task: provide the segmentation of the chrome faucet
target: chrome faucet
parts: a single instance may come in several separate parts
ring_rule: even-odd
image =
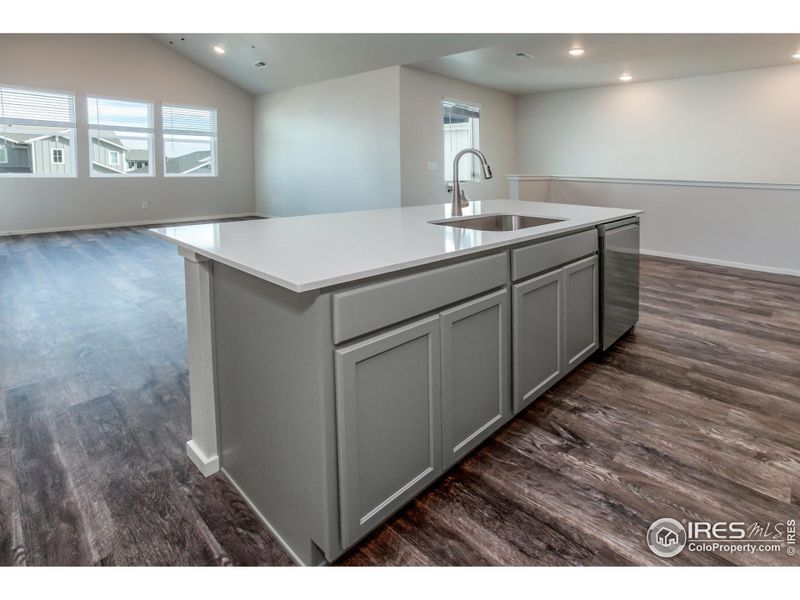
[[[458,175],[458,168],[459,160],[466,154],[474,154],[480,161],[483,171],[484,179],[490,179],[493,177],[491,169],[484,155],[478,150],[474,148],[468,148],[462,150],[455,155],[453,166],[453,190],[451,216],[462,216],[462,207],[468,207],[469,203],[464,192],[461,188]]]

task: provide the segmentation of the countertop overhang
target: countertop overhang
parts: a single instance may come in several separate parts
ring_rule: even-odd
[[[464,211],[464,217],[499,213],[565,219],[559,222],[514,231],[494,232],[463,229],[428,223],[451,217],[451,204],[442,204],[217,223],[188,225],[149,229],[152,233],[183,248],[298,293],[356,281],[401,270],[568,232],[641,214],[641,210],[498,199],[472,202]]]

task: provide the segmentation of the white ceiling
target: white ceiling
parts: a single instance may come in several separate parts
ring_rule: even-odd
[[[742,70],[785,64],[800,64],[790,56],[800,50],[800,34],[153,34],[153,39],[255,95],[396,65],[405,65],[515,94],[520,94],[621,84],[618,76],[628,71],[636,82]],[[574,46],[584,47],[585,53],[579,57],[570,56],[567,51]],[[516,51],[524,51],[534,57],[525,61],[512,56]],[[213,45],[222,45],[227,52],[223,55],[215,54]],[[252,65],[260,59],[269,65],[260,69]]]
[[[152,34],[155,40],[253,94],[262,94],[391,66],[414,63],[501,43],[510,36],[499,34]],[[215,45],[224,47],[226,52],[223,56],[212,51]],[[253,66],[260,59],[269,65],[260,69]],[[515,39],[525,40],[526,35],[511,35]]]
[[[409,66],[516,94],[522,94],[620,84],[619,76],[624,72],[630,73],[635,81],[657,80],[742,70],[786,64],[800,64],[792,55],[800,50],[800,34],[531,34],[524,40],[516,39],[510,42],[419,62]],[[578,57],[570,56],[567,50],[575,46],[585,48],[585,53]],[[512,56],[515,51],[524,51],[535,57],[527,61]]]

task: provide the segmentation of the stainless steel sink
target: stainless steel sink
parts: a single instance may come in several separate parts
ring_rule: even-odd
[[[459,217],[434,221],[430,221],[431,224],[468,229],[486,231],[512,231],[559,222],[565,219],[560,219],[504,214],[495,214],[491,215],[485,215],[463,218]]]

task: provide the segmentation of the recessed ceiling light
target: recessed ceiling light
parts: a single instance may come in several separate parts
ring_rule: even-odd
[[[222,46],[216,45],[218,46],[214,46],[213,49],[216,53],[221,54],[225,54],[226,51],[225,50]]]
[[[626,74],[621,75],[619,78],[621,81],[626,82],[630,81],[633,79],[632,75],[626,73]]]
[[[792,55],[792,58],[800,60],[800,52],[797,52]]]
[[[569,50],[569,54],[573,56],[579,56],[583,54],[585,52],[583,48],[577,48],[577,47]]]

